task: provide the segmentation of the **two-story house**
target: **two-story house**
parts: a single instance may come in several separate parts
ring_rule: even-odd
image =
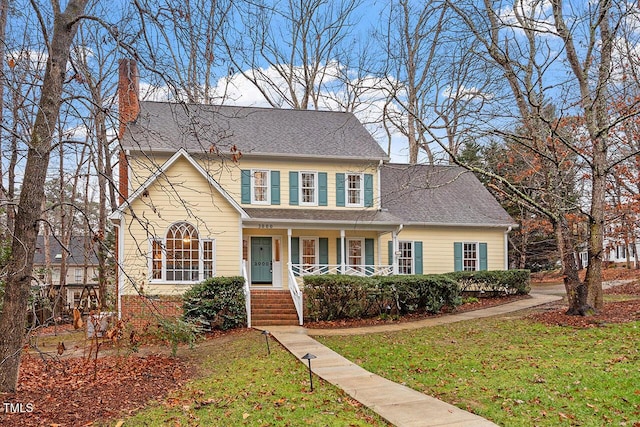
[[[137,76],[130,60],[121,62],[120,107],[122,111],[120,174],[121,207],[110,217],[117,228],[118,287],[119,313],[129,318],[153,307],[169,313],[179,312],[179,296],[192,285],[212,276],[244,275],[248,290],[286,290],[298,307],[297,320],[302,324],[302,275],[334,273],[363,275],[437,273],[458,270],[506,269],[506,234],[515,223],[472,173],[456,167],[414,166],[390,163],[387,155],[352,113],[157,102],[137,102]]]
[[[63,290],[61,302],[66,309],[78,308],[84,310],[96,308],[99,302],[98,275],[98,262],[95,245],[88,236],[72,236],[67,246],[63,246],[58,239],[51,237],[38,236],[34,258],[34,272],[33,287],[39,287],[43,296],[47,296],[52,299],[56,297],[59,291]],[[66,255],[64,264],[63,266],[63,255]]]

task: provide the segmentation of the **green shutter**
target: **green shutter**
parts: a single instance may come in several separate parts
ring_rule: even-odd
[[[318,178],[319,206],[327,206],[328,202],[327,186],[327,172],[318,172]]]
[[[454,271],[462,271],[463,269],[463,254],[462,243],[460,242],[455,242],[454,245]]]
[[[323,266],[327,266],[329,264],[328,243],[328,238],[319,238],[319,264]],[[328,271],[327,267],[321,267],[321,272],[325,273]]]
[[[364,249],[365,251],[364,255],[365,263],[365,271],[366,275],[370,275],[374,273],[374,267],[375,263],[374,254],[374,239],[365,239]]]
[[[365,207],[373,207],[373,174],[364,174],[364,203]]]
[[[345,173],[336,173],[336,206],[341,207],[345,206]]]
[[[388,263],[389,265],[393,265],[393,241],[388,241]]]
[[[342,248],[341,245],[341,238],[337,238],[336,241],[336,246],[337,264],[340,265],[341,263]]]
[[[423,241],[414,241],[414,261],[415,263],[414,274],[423,274]]]
[[[280,171],[271,171],[271,205],[280,205]]]
[[[487,270],[488,268],[487,255],[487,243],[479,243],[479,256],[480,260],[479,269],[483,271]]]
[[[292,264],[300,264],[299,247],[300,247],[299,238],[297,237],[292,237],[291,240],[291,260]]]
[[[241,170],[241,203],[246,204],[251,203],[251,170]]]
[[[298,198],[299,194],[298,185],[299,185],[298,172],[290,171],[289,174],[289,205],[299,205]]]

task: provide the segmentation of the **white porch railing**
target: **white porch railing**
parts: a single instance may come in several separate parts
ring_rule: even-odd
[[[251,296],[250,287],[247,270],[246,260],[242,260],[242,273],[244,280],[244,289],[245,301],[247,316],[247,327],[251,329]]]
[[[362,266],[314,264],[316,265],[302,264],[288,264],[288,285],[298,316],[300,325],[303,325],[303,296],[302,292],[303,284],[303,277],[309,275],[339,274],[359,276],[388,276],[393,274],[393,266],[387,265],[372,265]]]
[[[291,264],[289,264],[288,273],[289,280],[288,281],[288,287],[290,291],[292,299],[294,303],[298,317],[299,325],[303,325],[303,295],[300,287],[291,267]]]

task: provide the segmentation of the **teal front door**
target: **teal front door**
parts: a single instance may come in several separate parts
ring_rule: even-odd
[[[252,284],[272,284],[272,237],[251,237],[251,280]]]

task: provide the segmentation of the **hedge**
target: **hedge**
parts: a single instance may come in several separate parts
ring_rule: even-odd
[[[365,277],[341,275],[304,276],[304,292],[307,317],[312,320],[329,320],[372,317],[383,314],[405,314],[417,312],[438,313],[443,306],[456,307],[461,302],[457,285],[452,279],[442,275],[386,276]]]
[[[244,291],[244,278],[240,276],[216,277],[208,279],[188,290],[183,296],[183,318],[188,321],[200,322],[205,328],[220,329],[225,330],[242,326],[246,326],[247,318]]]
[[[448,273],[444,275],[449,277],[458,283],[461,292],[466,293],[487,294],[491,295],[500,294],[512,295],[513,294],[528,294],[530,290],[530,270],[499,270],[497,271],[469,271]]]

